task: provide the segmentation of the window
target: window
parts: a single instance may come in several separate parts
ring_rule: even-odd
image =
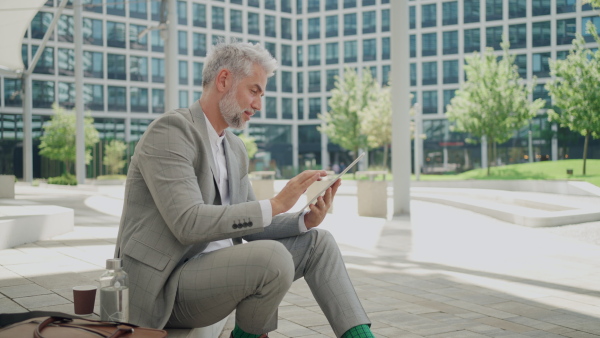
[[[107,21],[107,46],[112,47],[125,48],[126,41],[125,32],[125,23],[119,23],[115,22]]]
[[[344,35],[348,36],[349,35],[356,35],[357,31],[357,20],[356,15],[357,14],[354,13],[350,14],[345,14],[344,17]]]
[[[296,14],[302,14],[303,10],[303,4],[304,0],[296,0]]]
[[[363,34],[373,33],[376,32],[376,12],[374,11],[366,11],[368,12],[363,12]]]
[[[58,101],[59,105],[66,108],[66,109],[70,109],[74,108],[75,104],[75,87],[74,83],[68,82],[58,82]]]
[[[117,54],[107,54],[107,78],[111,79],[126,80],[126,56]]]
[[[425,114],[437,114],[438,110],[438,98],[437,91],[423,91],[422,94],[423,100],[423,104],[422,113]]]
[[[138,2],[130,2],[129,5],[129,16],[133,18],[147,19],[147,3],[142,1]]]
[[[320,30],[321,32],[320,25],[320,17],[316,17],[318,18],[312,18],[308,19],[308,39],[319,39],[320,37]]]
[[[597,32],[600,32],[600,17],[596,16],[592,17],[583,17],[582,20],[582,27],[581,31],[583,36],[584,36],[586,42],[593,42],[594,40],[593,36],[589,33],[587,31],[587,24],[588,22],[592,22],[596,28]]]
[[[366,39],[364,40],[363,41],[363,61],[369,61],[376,60],[376,54],[377,50],[376,43],[376,39]]]
[[[281,18],[281,38],[291,40],[292,38],[292,34],[291,19],[287,18]]]
[[[320,92],[321,90],[321,72],[319,71],[311,71],[308,73],[309,79],[309,86],[308,91],[311,92]]]
[[[155,1],[151,1],[151,20],[155,21],[160,22],[161,18],[162,11],[161,10],[161,2]],[[100,2],[103,0],[99,0]]]
[[[421,10],[422,11],[421,16],[422,20],[421,21],[421,26],[422,28],[431,27],[435,27],[436,25],[436,20],[437,16],[436,11],[436,4],[430,4],[426,5],[422,5]]]
[[[568,57],[569,53],[569,51],[557,51],[557,54],[556,59],[559,60],[564,60]]]
[[[339,60],[339,56],[338,49],[339,51],[338,42],[333,42],[331,43],[327,43],[326,46],[326,64],[338,64]]]
[[[454,83],[458,83],[459,79],[458,80],[459,70],[459,65],[458,60],[449,60],[443,62],[443,83],[445,84]]]
[[[159,83],[164,83],[165,71],[165,66],[164,59],[152,58],[152,82]]]
[[[230,30],[233,32],[243,33],[242,18],[242,11],[233,9],[231,9],[230,12]]]
[[[102,0],[83,0],[82,3],[83,10],[86,11],[100,13],[104,12],[103,11],[103,9]]]
[[[141,112],[148,113],[148,89],[146,88],[130,87],[130,98],[131,112]]]
[[[316,65],[320,65],[320,57],[321,55],[320,44],[315,44],[317,45],[309,45],[308,48],[308,65],[311,66]]]
[[[102,46],[103,44],[103,27],[102,20],[91,19],[87,18],[83,18],[83,26],[82,30],[83,38],[83,44],[97,45]]]
[[[558,45],[571,44],[573,39],[575,38],[576,32],[576,19],[572,18],[574,19],[557,20],[557,31],[556,44]]]
[[[390,13],[389,9],[385,9],[381,11],[381,30],[382,32],[386,32],[390,31]]]
[[[318,119],[318,116],[321,112],[321,98],[309,98],[309,119]]]
[[[409,29],[415,29],[416,27],[416,7],[414,6],[410,6],[409,9]]]
[[[381,59],[384,60],[389,60],[390,58],[391,51],[390,42],[390,38],[388,37],[384,37],[386,38],[382,38],[382,54]]]
[[[266,42],[264,45],[265,47],[274,58],[277,58],[276,45],[275,43],[270,42]]]
[[[181,25],[187,25],[187,11],[188,13],[187,7],[187,3],[183,1],[177,1],[177,12],[178,24]]]
[[[106,2],[107,15],[108,14],[112,15],[125,16],[125,2],[122,2],[118,1],[116,2]]]
[[[520,0],[509,0],[509,19],[526,17],[527,13],[527,2]]]
[[[532,71],[534,76],[541,77],[549,77],[550,73],[549,60],[552,54],[548,52],[546,53],[536,53],[532,54]]]
[[[443,32],[443,53],[444,55],[453,54],[457,54],[458,52],[458,31],[450,31],[446,32]]]
[[[189,94],[187,90],[179,90],[179,107],[188,107],[189,105]]]
[[[293,100],[290,98],[282,98],[282,106],[281,115],[282,119],[286,119],[291,120],[293,119]]]
[[[202,82],[203,78],[202,79],[203,63],[201,62],[193,62],[193,85],[196,86],[202,86]]]
[[[437,84],[437,62],[423,62],[422,65],[422,85],[432,85]]]
[[[338,36],[338,17],[337,15],[333,15],[331,16],[327,16],[326,19],[326,37],[334,37]]]
[[[281,65],[286,66],[292,66],[292,46],[282,44],[281,47],[281,55],[282,53],[281,61]]]
[[[152,32],[151,30],[152,50],[154,52],[163,52],[164,50],[164,42],[160,35],[160,32],[157,30],[153,30]]]
[[[127,110],[126,97],[126,88],[121,86],[108,86],[107,90],[108,90],[107,96],[108,102],[108,111],[119,111],[124,112]]]
[[[274,16],[270,15],[266,15],[264,16],[265,20],[265,35],[271,37],[276,37],[276,20]]]
[[[58,48],[58,74],[66,76],[74,76],[74,50],[70,49]]]
[[[478,28],[474,28],[476,29],[472,29],[464,30],[464,53],[469,53],[480,50],[480,29]]]
[[[104,64],[103,59],[104,54],[100,52],[96,52],[84,51],[83,54],[83,67],[84,77],[95,78],[104,78],[104,74],[103,67]]]
[[[266,89],[267,91],[276,92],[277,90],[277,75],[276,75],[269,78],[268,79]]]
[[[266,118],[275,119],[277,118],[277,98],[275,97],[266,97],[265,100],[265,116]]]
[[[556,11],[558,14],[562,13],[575,12],[576,10],[576,0],[556,0]]]
[[[212,9],[212,27],[213,29],[224,30],[225,28],[225,21],[224,8],[220,7],[217,7],[213,6]]]
[[[509,35],[510,47],[511,49],[520,48],[527,48],[527,33],[526,24],[518,24],[516,25],[509,25]]]
[[[281,0],[280,5],[281,11],[287,13],[292,13],[291,0]]]
[[[525,54],[520,54],[515,56],[515,64],[518,68],[518,72],[520,76],[521,77],[525,79],[527,78],[527,55]]]
[[[303,93],[304,91],[304,83],[303,72],[298,72],[297,75],[297,93]]]
[[[486,21],[502,20],[503,16],[503,0],[486,0]]]
[[[296,37],[297,40],[302,40],[303,38],[303,23],[302,19],[300,19],[296,21],[297,26],[296,29],[297,36]]]
[[[452,99],[455,95],[455,90],[453,89],[451,90],[444,90],[443,93],[444,104],[443,105],[443,111],[445,114],[447,110],[447,106],[451,104],[451,101]]]
[[[427,34],[422,34],[422,56],[432,56],[437,54],[437,34],[435,33],[429,33]]]
[[[52,81],[40,81],[32,80],[32,94],[33,108],[50,108],[55,101],[55,83]]]
[[[303,46],[297,46],[297,65],[298,67],[302,67],[303,65]]]
[[[300,98],[298,99],[297,100],[297,119],[299,120],[303,120],[304,118],[304,99]]]
[[[543,84],[538,84],[534,87],[533,92],[533,100],[540,99],[541,99],[545,100],[545,104],[544,108],[550,108],[552,104],[552,100],[550,96],[548,91],[545,89],[545,85]]]
[[[206,5],[202,4],[194,3],[192,3],[192,16],[193,20],[192,22],[195,27],[207,27],[206,12]]]
[[[8,107],[18,107],[22,106],[22,96],[21,92],[22,88],[21,79],[13,79],[4,77],[4,105]]]
[[[545,22],[536,22],[532,24],[532,44],[534,47],[543,46],[550,46],[551,42],[551,24],[549,20]]]
[[[58,41],[60,41],[73,42],[73,29],[74,25],[73,18],[72,16],[65,15],[61,15],[60,19],[58,23],[57,31],[58,35]]]
[[[416,63],[411,63],[410,66],[410,86],[416,86],[417,84],[417,67]]]
[[[292,72],[287,71],[283,71],[281,72],[282,84],[282,92],[291,93],[293,92],[293,83]]]
[[[148,46],[148,40],[147,35],[142,36],[144,37],[138,38],[139,34],[146,29],[146,26],[141,25],[129,24],[129,33],[130,49],[141,50],[147,50]]]
[[[308,0],[307,11],[308,13],[319,12],[320,8],[320,0]]]
[[[334,10],[338,9],[338,0],[326,0],[325,7],[326,10]]]
[[[344,44],[344,62],[348,63],[351,62],[356,62],[357,60],[357,41],[345,41]]]
[[[178,76],[179,82],[177,82],[181,85],[188,85],[188,79],[189,81],[188,72],[188,65],[187,61],[183,61],[181,60],[179,61],[178,62]]]
[[[206,42],[206,35],[202,33],[193,33],[192,37],[193,41],[193,52],[194,56],[206,56],[207,51]]]
[[[355,8],[356,6],[356,0],[343,0],[344,8]]]
[[[449,2],[444,2],[442,6],[443,20],[442,24],[445,25],[454,25],[458,23],[458,2],[456,1],[453,1]]]
[[[251,34],[256,35],[260,35],[260,31],[259,14],[257,13],[248,12],[248,33]]]
[[[248,6],[259,8],[260,6],[260,1],[258,0],[248,0]]]
[[[480,22],[480,0],[464,0],[463,7],[464,5],[464,23]],[[521,1],[523,0],[519,0],[517,1]]]
[[[549,15],[551,11],[551,1],[549,0],[532,0],[532,16],[547,15]]]
[[[276,10],[276,1],[274,0],[265,0],[265,9],[270,10]]]
[[[329,91],[335,88],[335,84],[339,75],[339,73],[338,69],[330,69],[326,71],[327,82],[326,83],[326,91]]]
[[[376,5],[375,4],[375,0],[362,0],[362,5],[363,7],[368,6]]]
[[[43,39],[43,38],[51,23],[53,19],[53,14],[45,12],[38,12],[33,19],[31,23],[31,38],[36,39]]]
[[[501,26],[498,26],[494,27],[487,27],[486,30],[486,47],[491,47],[495,50],[500,50],[501,48],[500,44],[502,40],[503,27]]]
[[[187,31],[178,31],[178,51],[179,55],[186,55],[189,53],[188,52]]]
[[[87,110],[100,111],[104,111],[104,89],[102,85],[84,84],[83,91],[83,95],[84,109]]]
[[[130,56],[130,69],[129,67],[130,75],[130,81],[141,81],[148,82],[148,59],[145,57],[134,56]]]
[[[409,36],[410,44],[410,56],[411,58],[416,57],[416,49],[417,51],[416,44],[416,37],[415,35],[411,35]]]

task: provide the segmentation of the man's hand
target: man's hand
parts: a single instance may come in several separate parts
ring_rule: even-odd
[[[274,197],[270,199],[272,210],[272,215],[274,216],[286,212],[294,206],[300,197],[307,189],[311,184],[317,181],[322,177],[328,176],[324,170],[306,170],[290,180],[282,190]]]
[[[317,226],[321,224],[333,202],[333,200],[338,188],[341,184],[341,179],[338,179],[331,187],[327,189],[324,195],[317,198],[317,201],[309,206],[310,211],[304,215],[304,220],[306,228],[310,229]]]

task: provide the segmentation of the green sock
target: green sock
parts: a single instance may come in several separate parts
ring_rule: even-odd
[[[258,334],[259,335],[247,333],[244,331],[236,324],[234,329],[232,333],[233,334],[233,338],[258,338],[262,335]]]
[[[345,332],[342,336],[342,338],[375,338],[368,325],[359,325],[352,328]]]

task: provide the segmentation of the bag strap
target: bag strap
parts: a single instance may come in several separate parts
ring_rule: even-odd
[[[16,313],[0,314],[0,327],[3,327],[33,318],[46,317],[55,317],[73,319],[86,319],[81,317],[59,312],[45,311],[30,311],[32,312]]]
[[[83,330],[94,333],[102,337],[109,338],[117,338],[130,333],[134,333],[134,327],[125,325],[120,325],[117,323],[113,323],[115,330],[112,334],[85,326],[73,324],[66,324],[65,321],[71,321],[71,319],[59,317],[49,317],[37,326],[34,332],[34,338],[43,338],[42,333],[43,329],[49,325],[56,322],[63,322],[57,324],[57,326],[66,327],[70,328]],[[89,322],[96,323],[103,323],[98,321],[83,319]]]

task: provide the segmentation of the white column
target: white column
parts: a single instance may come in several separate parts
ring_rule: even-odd
[[[414,162],[413,164],[416,181],[420,181],[420,176],[422,161],[422,141],[421,137],[422,131],[421,108],[419,103],[414,103],[414,120],[415,124],[414,141]]]
[[[481,139],[481,146],[482,168],[485,169],[488,167],[488,153],[487,140],[486,136],[483,136]]]
[[[167,0],[167,29],[163,32],[162,36],[165,41],[164,45],[165,55],[165,111],[170,111],[168,110],[179,108],[178,95],[178,63],[177,59],[178,49],[177,18],[177,0]]]
[[[33,164],[32,129],[32,85],[31,76],[28,72],[24,72],[22,76],[22,88],[23,116],[22,114],[23,122],[23,180],[26,182],[33,182]]]
[[[407,0],[395,0],[390,2],[392,22],[391,47],[392,64],[391,71],[391,81],[393,85],[392,105],[393,109],[392,130],[392,164],[394,201],[393,202],[393,215],[410,214],[410,159],[411,155],[410,146],[410,99],[409,80],[410,76],[409,69],[408,4]]]
[[[321,157],[322,169],[326,171],[329,165],[329,156],[327,147],[328,143],[328,138],[326,134],[325,133],[321,133]],[[325,124],[325,122],[323,122],[321,127],[324,128]]]
[[[292,126],[292,158],[293,164],[292,162],[294,173],[299,167],[299,157],[298,153],[299,153],[298,131],[298,125],[299,124],[295,123]]]
[[[75,97],[76,127],[76,150],[75,173],[78,184],[84,184],[86,176],[85,149],[84,113],[83,92],[83,51],[82,46],[83,42],[82,27],[82,0],[74,0],[74,45],[75,61],[76,67],[74,67],[75,83]]]
[[[553,134],[551,142],[551,155],[552,161],[557,161],[558,159],[558,146],[557,133],[558,127],[556,123],[553,123],[551,127],[553,132]]]

